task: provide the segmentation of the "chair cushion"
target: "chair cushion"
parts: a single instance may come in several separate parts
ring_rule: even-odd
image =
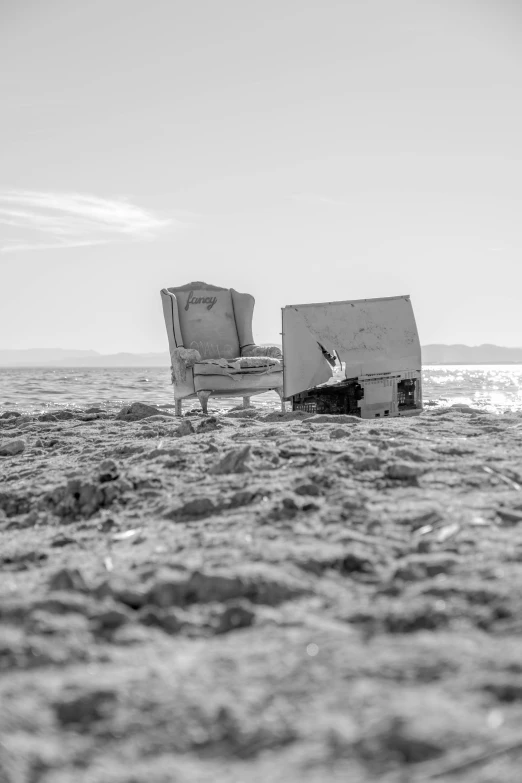
[[[185,348],[197,349],[203,359],[230,359],[240,354],[240,348],[231,294],[230,290],[213,287],[206,288],[200,287],[196,287],[188,289],[187,285],[178,289],[174,287],[167,289],[176,295],[182,336]]]
[[[195,371],[207,374],[215,373],[222,374],[232,374],[240,372],[253,372],[258,373],[279,371],[282,370],[282,362],[278,359],[271,357],[240,357],[228,360],[223,359],[215,360],[203,360],[194,365]]]
[[[209,363],[201,362],[193,366],[194,389],[196,392],[205,390],[226,396],[233,396],[241,394],[258,393],[272,389],[282,388],[283,376],[282,368],[275,366],[268,371],[261,367],[241,370],[237,371],[232,368],[221,366],[217,363]]]

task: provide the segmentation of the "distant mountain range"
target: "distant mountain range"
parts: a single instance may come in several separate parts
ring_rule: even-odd
[[[146,353],[129,353],[103,354],[90,350],[40,349],[27,349],[25,350],[0,350],[0,366],[6,367],[27,366],[67,367],[170,367],[170,358],[168,352]],[[424,364],[513,364],[522,363],[522,348],[510,348],[487,344],[478,346],[431,344],[422,347],[422,359]]]
[[[27,349],[25,350],[0,350],[0,366],[10,366],[81,367],[166,367],[170,366],[170,358],[168,352],[149,353],[139,354],[129,353],[103,354],[90,350],[36,349]]]

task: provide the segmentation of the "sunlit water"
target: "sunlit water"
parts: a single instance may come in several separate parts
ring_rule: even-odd
[[[166,408],[174,407],[169,368],[48,368],[0,368],[0,411],[13,409],[25,412],[48,410],[54,408],[99,406],[112,411],[127,402],[142,401]],[[522,365],[446,365],[423,367],[423,401],[434,401],[446,405],[458,402],[464,402],[493,411],[522,410]],[[254,398],[255,404],[272,408],[280,402],[274,391]],[[236,398],[211,398],[209,409],[229,408],[241,402]],[[186,402],[187,409],[198,403]]]

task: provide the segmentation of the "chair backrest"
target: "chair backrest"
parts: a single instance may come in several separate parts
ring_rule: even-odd
[[[231,290],[215,286],[202,282],[194,282],[183,286],[167,288],[176,296],[180,324],[184,347],[197,349],[203,359],[235,358],[240,356],[240,345]]]

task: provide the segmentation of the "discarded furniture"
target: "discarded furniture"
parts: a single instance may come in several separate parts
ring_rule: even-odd
[[[274,346],[256,346],[252,334],[252,320],[255,301],[253,296],[202,282],[193,282],[186,285],[161,289],[161,295],[170,351],[176,415],[182,414],[182,400],[198,396],[204,413],[206,414],[209,396],[242,396],[244,406],[248,407],[251,396],[273,390],[278,391],[284,411],[282,392],[283,378],[281,350]]]
[[[311,413],[348,414],[364,418],[381,418],[416,415],[422,410],[421,367],[421,349],[411,302],[409,296],[298,305],[291,305],[282,309],[282,325],[284,368],[284,398],[292,401],[293,410],[303,410]]]

